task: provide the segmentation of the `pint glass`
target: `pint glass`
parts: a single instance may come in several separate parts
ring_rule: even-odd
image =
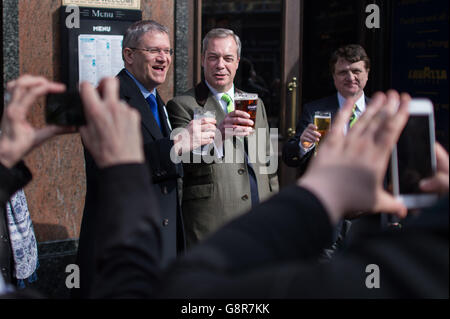
[[[206,110],[202,108],[196,108],[194,111],[194,120],[198,120],[204,118],[211,118],[215,119],[215,111],[210,110]],[[197,155],[207,155],[208,153],[210,144],[206,145],[204,145],[197,148],[193,150],[193,153]]]
[[[314,117],[314,124],[317,128],[317,131],[321,134],[320,141],[322,141],[325,137],[329,130],[331,126],[331,112],[324,112],[316,111]],[[317,147],[320,142],[316,144],[316,149]]]
[[[238,110],[246,112],[250,115],[250,119],[254,122],[252,128],[255,128],[258,98],[258,94],[250,93],[237,93],[236,92],[234,102],[235,100],[235,110]]]

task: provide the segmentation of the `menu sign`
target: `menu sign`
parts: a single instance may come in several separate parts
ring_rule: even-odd
[[[121,9],[140,10],[140,0],[63,0],[63,6],[75,5],[83,7],[89,7],[110,8],[117,8]]]

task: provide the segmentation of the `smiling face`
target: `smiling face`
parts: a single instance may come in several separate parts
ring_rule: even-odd
[[[353,63],[348,61],[343,58],[339,58],[335,65],[333,77],[335,86],[338,92],[345,98],[354,97],[359,98],[362,94],[367,82],[368,78],[369,70],[365,66],[365,61],[360,61]]]
[[[205,78],[209,85],[219,92],[225,92],[231,89],[239,64],[238,50],[236,42],[232,36],[229,36],[225,38],[213,38],[209,40],[208,45],[202,57],[202,64],[204,71]]]
[[[143,84],[145,88],[151,91],[165,81],[167,73],[171,63],[171,56],[163,52],[164,49],[170,49],[170,42],[168,34],[161,32],[152,31],[144,34],[136,47],[137,49],[128,48],[124,48],[123,54],[124,52],[125,67],[137,80]],[[155,54],[150,52],[138,49],[150,49],[151,48],[158,48],[162,50]]]

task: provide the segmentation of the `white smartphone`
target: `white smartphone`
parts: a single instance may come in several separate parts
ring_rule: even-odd
[[[398,141],[392,152],[391,165],[393,194],[403,202],[407,208],[418,208],[427,207],[433,204],[438,198],[437,194],[424,193],[420,190],[419,183],[422,179],[433,176],[436,171],[435,141],[434,116],[433,105],[431,101],[427,99],[412,99],[409,105],[409,110],[410,116],[406,126],[402,132]]]

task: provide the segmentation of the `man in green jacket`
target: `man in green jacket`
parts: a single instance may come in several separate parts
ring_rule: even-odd
[[[263,102],[258,98],[256,117],[254,123],[247,112],[234,110],[235,93],[242,93],[234,85],[234,78],[239,65],[241,50],[240,38],[232,31],[227,29],[213,29],[203,39],[202,62],[205,80],[192,89],[168,102],[167,107],[173,129],[186,127],[193,118],[196,108],[214,112],[217,124],[217,133],[212,154],[213,161],[203,159],[196,161],[192,158],[184,163],[183,193],[182,206],[188,248],[196,243],[231,219],[246,212],[278,191],[278,181],[276,173],[276,157],[272,156],[269,127]]]

